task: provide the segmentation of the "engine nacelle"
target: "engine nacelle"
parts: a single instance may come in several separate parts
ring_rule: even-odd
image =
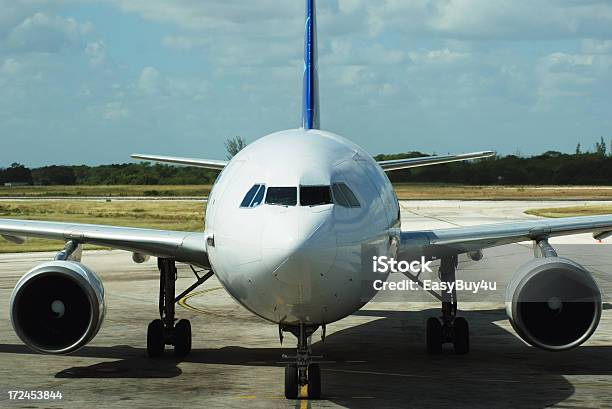
[[[29,271],[19,280],[12,293],[10,305],[10,317],[15,332],[24,343],[38,352],[52,354],[64,354],[74,351],[88,343],[97,333],[102,323],[105,312],[104,289],[100,280],[96,274],[80,263],[72,261],[52,261],[38,266]]]
[[[559,257],[545,257],[532,260],[521,267],[513,277],[507,288],[506,295],[506,312],[513,327],[520,337],[531,345],[553,351],[566,350],[580,345],[590,337],[597,327],[602,313],[602,303],[600,289],[590,273],[580,265],[568,259]]]

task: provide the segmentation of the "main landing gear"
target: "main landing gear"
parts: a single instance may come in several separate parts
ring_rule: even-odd
[[[318,326],[309,326],[301,323],[299,326],[280,326],[281,336],[283,331],[291,332],[297,339],[297,354],[294,356],[283,355],[283,358],[289,358],[296,359],[296,363],[288,364],[285,368],[285,397],[288,399],[297,399],[299,395],[299,391],[303,386],[307,386],[308,396],[309,399],[319,399],[321,396],[321,373],[319,364],[310,362],[312,358],[321,358],[312,355],[309,340],[312,334],[317,330]]]
[[[468,322],[465,318],[456,316],[457,310],[457,295],[456,290],[453,286],[453,292],[442,291],[442,317],[430,317],[427,321],[426,336],[427,352],[431,354],[437,354],[441,353],[443,344],[448,343],[453,343],[456,354],[464,354],[468,353],[470,347]],[[458,260],[456,255],[441,258],[441,263],[439,271],[441,282],[454,283],[456,279],[455,274]]]
[[[175,355],[180,357],[185,356],[191,351],[191,344],[192,338],[191,325],[189,320],[183,319],[176,321],[175,316],[175,303],[187,294],[200,285],[213,275],[212,271],[201,277],[192,269],[197,278],[197,282],[191,286],[181,294],[175,297],[175,284],[177,277],[177,270],[173,259],[158,258],[158,268],[160,272],[159,303],[159,309],[160,319],[155,319],[149,323],[147,333],[147,352],[150,357],[158,357],[162,355],[166,345],[173,345]]]

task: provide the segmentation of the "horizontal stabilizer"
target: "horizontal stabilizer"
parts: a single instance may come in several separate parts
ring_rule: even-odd
[[[227,165],[227,161],[218,160],[202,159],[192,158],[176,157],[164,156],[152,155],[138,154],[134,154],[130,156],[135,159],[139,159],[149,161],[168,163],[191,166],[206,168],[210,169],[221,170]]]
[[[380,161],[377,163],[386,171],[390,171],[409,168],[424,166],[434,165],[452,162],[491,157],[496,155],[496,152],[492,151],[484,151],[482,152],[478,152],[455,155],[431,156],[403,159]]]

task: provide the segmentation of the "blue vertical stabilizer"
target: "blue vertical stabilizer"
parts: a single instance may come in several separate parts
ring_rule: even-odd
[[[319,108],[319,101],[317,55],[317,36],[316,15],[315,0],[306,0],[305,44],[304,45],[304,65],[303,86],[302,109],[302,125],[304,129],[320,129]]]

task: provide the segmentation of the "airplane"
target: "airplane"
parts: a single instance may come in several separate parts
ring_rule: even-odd
[[[11,242],[22,243],[27,236],[63,240],[66,244],[52,259],[29,270],[16,284],[10,299],[10,319],[17,336],[33,350],[48,354],[68,354],[87,344],[98,333],[105,314],[105,288],[96,273],[81,263],[82,245],[87,243],[130,251],[136,264],[156,256],[159,272],[159,318],[150,322],[147,329],[147,354],[153,358],[161,356],[166,346],[173,346],[175,355],[184,356],[191,351],[191,323],[175,317],[175,303],[214,275],[237,302],[257,316],[278,325],[281,343],[285,332],[297,337],[296,354],[285,368],[285,398],[297,399],[300,387],[307,387],[308,397],[314,400],[322,396],[321,371],[310,348],[310,338],[320,327],[323,337],[327,325],[354,313],[374,297],[373,280],[386,280],[388,275],[372,271],[372,258],[384,256],[398,260],[439,259],[439,279],[447,283],[455,283],[458,255],[465,254],[478,261],[484,248],[532,240],[535,258],[519,268],[507,289],[506,310],[513,328],[525,342],[545,350],[560,351],[579,346],[594,333],[602,312],[602,293],[588,270],[573,261],[559,256],[547,240],[552,237],[589,232],[599,241],[612,235],[612,215],[522,221],[418,231],[401,231],[399,202],[386,173],[395,170],[495,156],[491,151],[375,162],[372,156],[349,140],[320,128],[315,0],[306,0],[304,63],[301,127],[269,134],[248,145],[229,161],[134,154],[132,158],[221,170],[208,197],[204,231],[189,232],[41,221],[0,219],[0,235]],[[430,317],[426,324],[426,350],[432,354],[442,353],[443,344],[452,344],[456,353],[465,354],[470,348],[468,322],[458,314],[457,292],[439,294],[441,309],[439,317]],[[177,296],[175,286],[177,261],[191,266],[197,281]]]

